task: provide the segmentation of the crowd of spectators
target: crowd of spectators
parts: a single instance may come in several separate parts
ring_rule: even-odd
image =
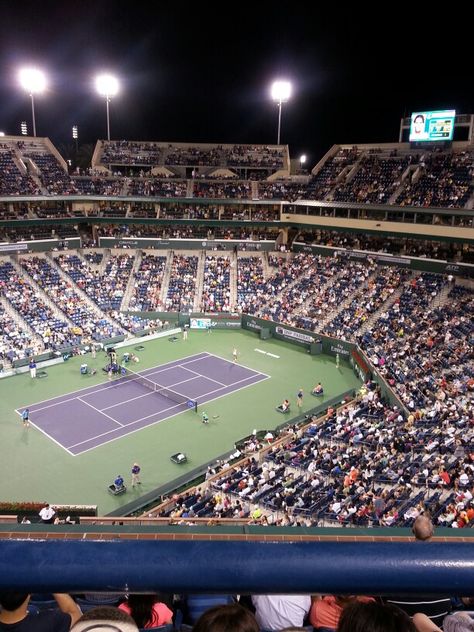
[[[8,145],[0,144],[0,195],[5,196],[32,195],[41,195],[41,187],[27,174],[21,171],[15,162],[15,155]]]
[[[258,199],[272,199],[286,201],[292,201],[306,197],[306,185],[302,183],[293,183],[290,181],[259,182],[258,187]]]
[[[198,256],[186,256],[174,253],[172,261],[168,288],[165,306],[167,311],[179,311],[186,308],[191,311],[194,301],[196,290],[196,280],[198,265]]]
[[[436,154],[425,154],[421,156],[417,171],[413,175],[411,180],[398,197],[396,203],[401,206],[459,208],[464,207],[474,191],[473,179],[474,177],[473,156],[472,152],[463,151],[458,153]]]
[[[383,159],[374,155],[368,155],[361,159],[354,177],[349,181],[335,187],[334,191],[330,197],[335,201],[354,202],[373,204],[386,204],[401,184],[401,178],[410,163],[410,158],[406,156],[398,159],[392,158]]]
[[[150,254],[143,254],[141,259],[139,268],[134,275],[134,282],[133,293],[129,303],[129,309],[139,311],[156,311],[162,309],[161,292],[166,263],[166,256],[157,256]]]
[[[35,335],[41,337],[42,345],[45,350],[55,350],[69,345],[73,346],[79,343],[79,338],[65,318],[58,315],[45,301],[28,279],[18,273],[11,263],[7,261],[0,265],[0,282],[3,295],[21,316]],[[31,341],[32,346],[39,347],[37,341]],[[36,281],[35,275],[32,280]]]
[[[366,323],[370,316],[376,312],[392,295],[396,290],[410,278],[411,272],[405,269],[388,267],[384,268],[379,267],[375,269],[372,265],[368,270],[370,275],[360,290],[354,293],[350,304],[337,313],[336,317],[328,322],[322,329],[322,333],[337,338],[345,340],[351,340],[356,332]]]
[[[194,198],[210,198],[233,199],[252,199],[252,188],[250,183],[246,181],[218,182],[214,181],[210,182],[200,181],[196,181],[194,184]]]
[[[310,244],[341,248],[345,250],[361,250],[365,251],[445,260],[450,261],[457,259],[462,261],[463,251],[457,243],[426,240],[418,240],[406,238],[386,236],[368,235],[364,233],[353,233],[316,229],[318,230],[305,230],[298,234],[295,241]]]
[[[229,257],[225,256],[206,256],[204,266],[203,291],[201,301],[203,312],[227,312],[231,310],[231,306],[230,299],[231,295],[230,286],[230,272],[231,262]]]
[[[51,264],[45,257],[24,257],[20,259],[20,264],[54,303],[76,326],[71,329],[74,334],[90,337],[97,341],[117,336],[123,334],[123,330],[104,315],[98,311],[93,310],[86,300],[76,291],[74,283],[68,282],[61,277],[57,268]]]
[[[127,195],[132,196],[143,196],[171,198],[185,198],[187,190],[187,180],[166,180],[156,177],[150,177],[148,178],[131,178],[128,183]]]

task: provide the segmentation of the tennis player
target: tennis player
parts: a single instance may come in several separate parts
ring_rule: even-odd
[[[209,423],[209,418],[206,412],[203,412],[202,415],[202,423],[207,424]]]
[[[237,362],[238,356],[238,352],[236,347],[234,347],[232,352],[233,362]]]
[[[27,428],[30,426],[29,419],[29,410],[27,407],[22,413],[21,415],[24,427]]]

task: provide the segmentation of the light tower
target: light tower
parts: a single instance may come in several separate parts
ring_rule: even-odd
[[[112,97],[116,96],[119,90],[119,84],[118,80],[115,76],[108,74],[101,74],[96,77],[95,82],[96,89],[98,93],[106,98],[107,126],[107,140],[110,140],[110,121],[109,104]]]
[[[34,68],[22,68],[19,73],[19,81],[24,90],[29,93],[31,99],[33,134],[36,138],[36,125],[35,116],[34,95],[44,92],[46,85],[46,78],[44,74],[41,70]]]
[[[285,80],[279,80],[272,83],[271,94],[273,101],[277,103],[279,109],[278,120],[278,127],[277,144],[280,145],[281,119],[282,108],[282,104],[287,102],[290,98],[292,93],[292,87],[290,82]]]

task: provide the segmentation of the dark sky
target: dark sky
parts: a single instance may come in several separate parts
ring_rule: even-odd
[[[93,142],[106,136],[105,101],[94,92],[93,78],[98,70],[109,70],[119,75],[123,90],[110,105],[112,138],[166,141],[276,143],[277,107],[268,96],[272,80],[282,77],[294,82],[293,100],[283,106],[282,142],[289,144],[292,158],[307,152],[311,167],[333,143],[396,142],[400,117],[414,110],[454,108],[460,113],[473,112],[471,21],[452,5],[439,8],[432,2],[404,4],[379,3],[372,6],[356,2],[346,9],[341,2],[268,1],[204,3],[105,0],[65,2],[3,0],[0,24],[0,130],[17,135],[21,119],[31,124],[30,101],[17,84],[17,68],[32,62],[49,74],[49,90],[35,99],[38,136],[48,136],[57,144],[71,142],[71,125],[78,124],[81,142]]]

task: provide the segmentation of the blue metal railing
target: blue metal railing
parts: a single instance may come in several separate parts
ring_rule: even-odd
[[[45,541],[10,541],[0,541],[0,589],[28,590],[34,592],[135,591],[160,591],[172,593],[200,592],[251,593],[284,593],[369,594],[404,593],[463,594],[474,585],[474,545],[467,543],[438,543],[294,542],[288,543],[264,542],[180,541],[108,541],[96,542],[51,540]]]

